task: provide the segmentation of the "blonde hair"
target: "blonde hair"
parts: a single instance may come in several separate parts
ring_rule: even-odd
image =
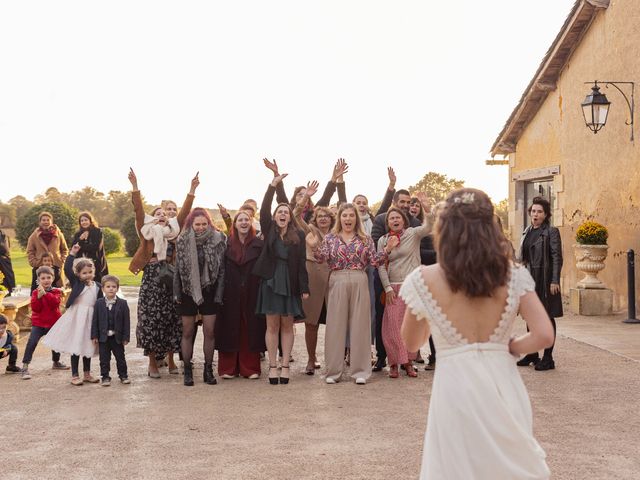
[[[365,231],[358,211],[355,205],[351,203],[344,203],[339,206],[336,216],[336,221],[332,231],[336,236],[342,231],[341,216],[345,210],[350,209],[354,211],[356,216],[356,226],[355,231],[360,240],[365,241],[367,237],[367,235]]]

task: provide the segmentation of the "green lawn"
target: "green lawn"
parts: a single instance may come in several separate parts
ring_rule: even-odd
[[[123,253],[118,253],[107,257],[107,261],[109,269],[109,273],[119,277],[121,285],[126,286],[139,286],[142,275],[135,276],[127,269],[130,261],[130,257],[126,257]],[[21,285],[27,288],[31,285],[32,270],[27,261],[26,252],[16,247],[12,246],[11,253],[12,264],[16,278],[16,284]]]

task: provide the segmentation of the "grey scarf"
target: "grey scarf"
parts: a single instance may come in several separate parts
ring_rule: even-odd
[[[208,287],[215,284],[223,261],[226,248],[226,237],[221,233],[211,228],[200,235],[196,235],[193,229],[189,228],[182,233],[177,240],[176,253],[176,274],[180,276],[183,292],[191,297],[198,306],[204,302],[202,292]],[[201,273],[199,266],[198,253],[199,246],[202,250],[204,258],[204,266]]]

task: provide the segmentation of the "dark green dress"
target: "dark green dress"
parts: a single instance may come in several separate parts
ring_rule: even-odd
[[[259,289],[256,310],[257,314],[271,315],[292,316],[295,318],[303,318],[302,301],[300,297],[291,295],[291,291],[288,265],[287,261],[290,247],[284,244],[281,238],[278,236],[275,243],[275,251],[277,256],[277,260],[274,275],[271,279],[262,280]]]

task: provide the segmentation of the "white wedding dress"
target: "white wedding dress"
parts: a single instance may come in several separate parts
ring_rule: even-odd
[[[520,297],[528,291],[535,291],[535,284],[528,271],[521,266],[512,266],[509,282],[507,300],[502,316],[488,342],[482,343],[470,343],[460,334],[442,311],[424,282],[420,266],[407,277],[399,293],[417,318],[429,320],[437,352],[437,361],[430,402],[420,478],[429,480],[476,479],[498,480],[519,479],[549,479],[550,473],[545,461],[545,453],[534,437],[532,429],[532,412],[529,398],[513,357],[509,352],[508,345],[515,318],[518,314]]]

